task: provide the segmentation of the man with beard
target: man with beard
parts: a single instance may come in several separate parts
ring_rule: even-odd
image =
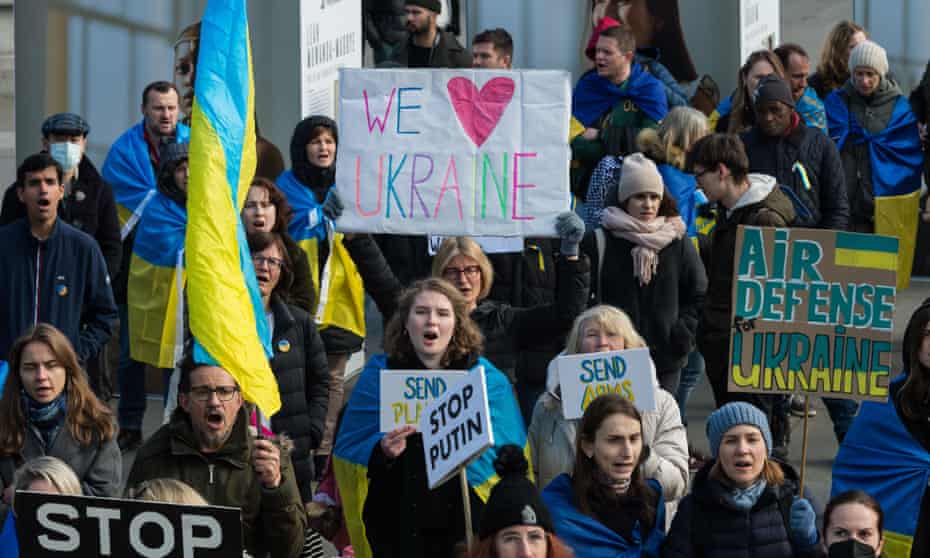
[[[405,23],[409,36],[408,41],[401,45],[391,60],[394,64],[411,68],[471,68],[472,62],[470,54],[458,41],[451,32],[438,30],[437,19],[441,11],[441,4],[439,0],[407,0],[404,8],[406,16]]]
[[[278,442],[254,436],[249,432],[249,418],[238,384],[224,368],[194,362],[189,355],[181,364],[178,404],[169,423],[163,426],[139,449],[127,482],[128,488],[154,478],[170,478],[182,481],[194,488],[212,505],[240,508],[245,550],[252,556],[270,556],[274,558],[289,558],[300,554],[307,526],[306,517],[288,453]]]
[[[59,205],[64,195],[63,170],[60,164],[47,153],[41,152],[27,157],[17,170],[16,194],[26,209],[26,216],[0,228],[0,270],[0,309],[0,358],[6,358],[15,339],[40,322],[52,324],[64,333],[73,345],[82,365],[97,357],[111,336],[117,317],[105,261],[96,240],[58,218]]]

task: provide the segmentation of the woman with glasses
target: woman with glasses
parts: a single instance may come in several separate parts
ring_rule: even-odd
[[[308,313],[296,306],[287,303],[282,295],[287,292],[292,279],[290,259],[280,234],[272,232],[255,232],[248,235],[248,241],[264,309],[272,335],[273,356],[270,365],[277,381],[282,403],[281,410],[272,417],[272,428],[275,433],[287,435],[294,443],[294,450],[291,455],[298,487],[305,505],[311,503],[313,493],[311,483],[314,479],[314,465],[310,453],[318,448],[323,436],[328,399],[329,381],[325,349],[315,324]]]
[[[485,338],[484,356],[512,377],[516,352],[551,342],[561,342],[576,317],[587,305],[589,281],[589,259],[579,256],[579,244],[584,232],[584,223],[574,212],[564,212],[557,217],[556,229],[561,239],[560,256],[557,260],[557,289],[555,302],[520,309],[488,298],[494,277],[493,267],[479,244],[469,237],[450,237],[443,241],[433,261],[432,276],[450,281],[464,298],[471,318],[475,321]],[[387,321],[394,313],[402,286],[391,270],[374,241],[369,236],[349,235],[345,243],[362,276],[366,291],[370,294]],[[545,370],[539,370],[540,384],[516,386],[522,412],[528,422],[537,398],[545,391]]]
[[[91,496],[110,497],[117,495],[120,487],[122,461],[116,439],[117,428],[111,410],[94,395],[71,344],[64,334],[49,324],[40,323],[17,340],[11,349],[8,374],[0,402],[0,484],[3,494],[0,514],[4,513],[12,498],[13,472],[26,461],[41,456],[54,456],[69,464],[79,479],[84,493]]]

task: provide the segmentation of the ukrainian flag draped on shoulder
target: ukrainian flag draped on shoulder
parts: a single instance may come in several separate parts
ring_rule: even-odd
[[[584,129],[593,125],[619,102],[629,100],[649,118],[657,122],[661,121],[668,112],[667,96],[661,83],[637,63],[632,63],[630,77],[623,84],[618,85],[603,77],[599,76],[595,70],[590,70],[580,78],[573,92],[572,101],[572,119],[570,127],[570,140],[581,134]]]
[[[727,130],[717,130],[717,127],[720,120],[732,112],[733,104],[733,95],[731,95],[722,100],[708,118],[708,129],[712,131],[725,132]]]
[[[854,489],[863,490],[877,499],[885,513],[884,526],[885,547],[884,554],[887,558],[909,558],[924,495],[930,480],[930,454],[909,432],[898,416],[893,402],[890,397],[886,403],[864,402],[838,452],[832,471],[832,496]]]
[[[368,490],[367,467],[372,451],[384,435],[380,432],[380,371],[387,368],[387,356],[382,354],[372,358],[363,370],[353,391],[336,438],[333,457],[334,470],[342,500],[345,519],[355,554],[359,558],[369,558],[371,554],[362,520],[362,512]],[[477,364],[484,366],[495,447],[514,443],[528,451],[526,434],[521,415],[515,400],[510,382],[503,373],[482,357]],[[466,468],[469,484],[483,500],[487,501],[491,488],[500,480],[492,466],[497,450],[492,446]]]
[[[848,140],[856,144],[867,143],[869,147],[872,185],[875,204],[874,215],[875,233],[899,238],[897,288],[908,287],[912,269],[917,232],[923,156],[916,119],[905,96],[898,96],[888,127],[876,134],[871,134],[858,123],[848,107],[846,93],[841,88],[830,94],[825,101],[830,135],[840,151]]]
[[[102,176],[112,187],[117,205],[121,229],[121,238],[125,239],[135,226],[156,192],[156,178],[149,154],[149,148],[144,136],[144,122],[140,122],[125,132],[113,143],[102,168]],[[179,122],[176,129],[176,143],[187,143],[190,139],[190,128]]]
[[[186,241],[190,327],[195,340],[194,357],[197,361],[214,363],[229,372],[237,381],[245,399],[256,404],[266,417],[273,415],[281,406],[277,383],[269,365],[270,336],[240,215],[256,165],[256,135],[254,123],[254,86],[245,0],[209,0],[202,20],[189,156],[190,173],[188,199],[189,222]]]
[[[364,296],[364,286],[354,262],[342,242],[343,234],[335,232],[333,222],[325,216],[311,189],[300,182],[291,170],[281,174],[276,181],[277,186],[285,195],[295,214],[289,225],[289,233],[302,249],[308,261],[312,279],[313,298],[316,302],[315,320],[321,330],[333,326],[341,328],[361,337],[365,337]],[[320,267],[319,249],[322,242],[328,242],[328,257],[322,271]]]
[[[183,287],[185,280],[183,257],[187,219],[187,210],[157,191],[139,222],[130,263],[127,291],[131,358],[159,368],[174,368],[183,346]]]

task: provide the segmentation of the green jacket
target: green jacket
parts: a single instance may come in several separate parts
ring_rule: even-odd
[[[264,489],[251,467],[251,439],[247,427],[247,414],[241,408],[230,437],[222,448],[214,454],[201,453],[189,420],[180,410],[167,425],[162,426],[138,451],[127,482],[128,489],[143,481],[159,478],[172,478],[186,483],[195,489],[212,505],[240,507],[245,548],[252,556],[263,556],[269,553],[272,558],[289,558],[300,555],[307,526],[305,513],[289,456],[282,449],[281,458],[281,484],[274,490]]]

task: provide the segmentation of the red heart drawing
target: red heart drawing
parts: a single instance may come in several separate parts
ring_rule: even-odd
[[[448,82],[447,87],[453,108],[463,129],[477,147],[481,146],[492,133],[513,97],[515,89],[515,83],[511,78],[503,77],[496,77],[488,81],[479,91],[475,85],[470,79],[463,77],[455,77]]]

